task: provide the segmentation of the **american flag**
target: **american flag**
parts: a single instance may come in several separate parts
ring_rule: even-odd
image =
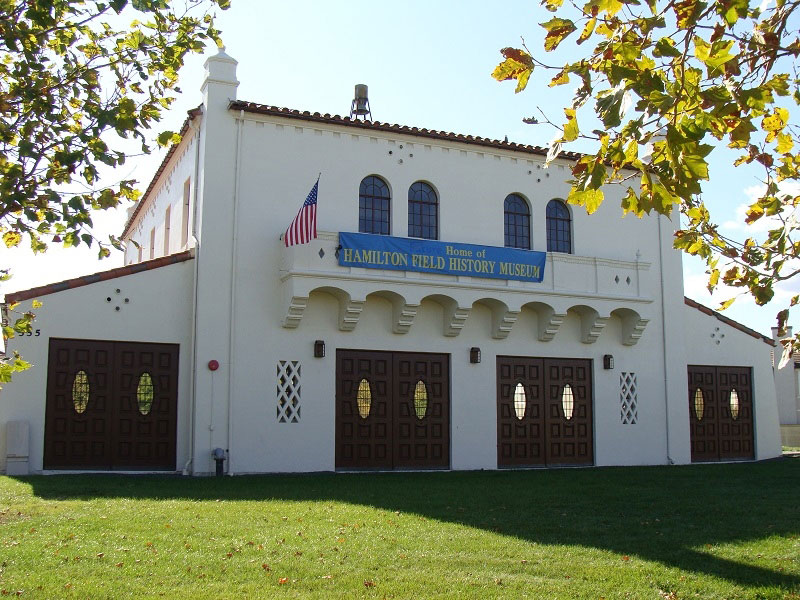
[[[284,241],[286,248],[298,244],[304,244],[309,242],[317,237],[316,219],[318,190],[319,178],[315,183],[298,213],[284,234]]]

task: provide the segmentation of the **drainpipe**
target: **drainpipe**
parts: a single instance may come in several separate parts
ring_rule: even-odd
[[[668,372],[668,365],[667,356],[665,306],[666,306],[665,291],[664,264],[664,253],[662,237],[662,216],[659,212],[657,216],[659,256],[661,310],[662,342],[662,352],[664,376],[665,412],[666,457],[668,464],[674,464],[671,454],[670,444],[669,415]]]
[[[237,135],[234,174],[233,207],[233,228],[231,261],[230,318],[228,368],[227,440],[228,462],[228,475],[235,474],[231,452],[231,448],[233,436],[233,389],[235,365],[235,348],[236,338],[235,333],[236,297],[238,246],[238,219],[239,183],[241,156],[242,133],[244,120],[244,111],[241,109],[237,121]]]
[[[195,125],[194,118],[190,123],[190,129],[196,133],[196,150],[194,176],[194,201],[192,223],[192,237],[194,241],[194,267],[192,309],[192,325],[190,337],[191,351],[191,375],[189,385],[189,395],[191,422],[189,434],[189,457],[182,470],[182,475],[188,475],[194,471],[194,441],[196,422],[195,378],[197,373],[197,351],[195,342],[197,326],[198,267],[199,263],[199,242],[196,235],[197,229],[197,199],[199,187],[199,171],[201,132],[202,128]]]

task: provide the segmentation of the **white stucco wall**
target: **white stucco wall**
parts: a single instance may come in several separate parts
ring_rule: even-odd
[[[440,240],[503,246],[503,201],[508,193],[519,193],[532,204],[533,249],[546,251],[545,208],[548,200],[567,196],[569,171],[565,162],[544,170],[542,157],[395,134],[231,112],[241,129],[232,143],[205,145],[205,178],[235,197],[225,201],[226,215],[214,221],[216,241],[237,240],[212,256],[218,278],[199,281],[198,304],[213,304],[232,319],[215,323],[215,344],[198,343],[198,395],[208,392],[197,404],[210,407],[198,413],[196,471],[211,472],[210,450],[217,445],[229,449],[231,472],[332,470],[334,466],[335,348],[437,352],[451,355],[451,464],[454,469],[496,468],[496,355],[586,358],[593,360],[595,464],[662,464],[669,461],[665,426],[668,413],[664,365],[675,356],[664,358],[661,282],[662,261],[668,274],[667,312],[682,304],[680,257],[670,248],[672,226],[668,218],[620,216],[621,189],[609,188],[606,203],[591,217],[581,208],[571,207],[575,255],[550,254],[543,284],[344,268],[336,265],[336,231],[358,231],[358,188],[367,175],[380,175],[392,189],[392,235],[407,236],[407,188],[419,179],[431,183],[439,195]],[[276,366],[279,360],[299,360],[303,366],[301,423],[276,422]],[[320,171],[318,228],[328,232],[309,245],[285,249],[278,238],[295,215]],[[620,415],[620,372],[636,372],[639,392],[637,424],[622,425]],[[439,295],[455,300],[470,312],[457,338],[444,335],[442,304],[431,297]],[[543,302],[567,315],[551,342],[538,340],[540,314],[530,308],[530,302]],[[481,298],[498,299],[518,314],[507,338],[493,339],[493,313]],[[393,305],[381,295],[393,294],[419,307],[408,333],[392,333]],[[360,301],[358,323],[352,331],[339,330],[342,299],[316,289],[329,286]],[[619,309],[635,310],[647,325],[636,345],[624,345]],[[583,343],[580,306],[589,306],[608,322],[593,343]],[[309,300],[296,329],[282,327],[292,296],[301,288]],[[687,444],[677,450],[678,462],[688,461],[688,418],[673,427],[673,436]],[[313,359],[313,340],[325,339],[328,354],[324,359]],[[236,264],[233,295],[222,284],[229,264]],[[470,346],[482,347],[483,363],[471,366],[467,355]],[[684,374],[677,387],[684,407],[685,366],[667,366]],[[603,354],[615,355],[615,369],[602,370]],[[223,365],[215,374],[202,368],[213,357]],[[207,257],[209,229],[204,228],[200,254]],[[219,169],[217,161],[233,160],[234,168]],[[226,393],[233,399],[228,413]]]
[[[798,363],[794,359],[790,359],[783,367],[779,367],[784,346],[778,340],[793,337],[792,327],[788,327],[783,338],[779,334],[778,327],[772,327],[772,336],[776,343],[773,362],[775,373],[775,381],[779,415],[779,421],[781,425],[795,425],[800,424],[800,371],[797,367]]]
[[[775,383],[770,352],[773,347],[762,339],[754,337],[690,306],[685,306],[682,322],[686,337],[686,363],[692,365],[752,367],[753,402],[755,449],[755,459],[761,460],[781,455],[780,433],[775,388]],[[685,403],[688,422],[688,385],[683,385],[687,391]]]
[[[49,338],[67,338],[171,343],[180,345],[178,400],[177,461],[179,470],[188,459],[188,438],[191,419],[190,384],[192,336],[192,297],[194,260],[183,262],[55,293],[40,297],[43,306],[34,310],[37,316],[33,328],[41,332],[40,336],[14,338],[9,344],[10,350],[17,350],[34,367],[14,376],[14,380],[4,386],[0,414],[0,469],[5,469],[6,445],[6,424],[10,421],[27,421],[30,426],[30,444],[29,467],[33,473],[42,469]],[[28,310],[32,300],[21,302],[18,310]]]
[[[198,138],[202,117],[198,116],[194,118],[166,167],[155,182],[151,192],[145,200],[128,233],[123,240],[126,242],[124,260],[125,265],[139,262],[140,249],[132,242],[138,243],[141,248],[141,256],[143,261],[179,252],[194,246],[192,233],[195,198]],[[189,184],[189,200],[186,243],[183,243],[185,185]],[[151,231],[155,232],[154,237],[155,245],[151,244]],[[164,234],[168,225],[169,237]],[[168,251],[165,252],[165,242],[168,242]],[[165,220],[169,209],[169,223]]]

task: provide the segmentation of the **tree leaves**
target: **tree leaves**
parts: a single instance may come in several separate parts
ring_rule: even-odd
[[[685,225],[675,233],[674,247],[707,260],[710,290],[722,283],[748,292],[759,305],[774,298],[776,285],[800,274],[800,219],[794,212],[800,208],[800,195],[789,193],[800,185],[800,123],[792,120],[791,105],[800,106],[800,80],[796,77],[800,45],[796,24],[800,5],[783,3],[758,4],[755,0],[723,0],[713,3],[700,0],[658,1],[589,0],[581,7],[556,1],[545,3],[554,16],[541,25],[546,31],[542,51],[559,50],[573,32],[580,31],[571,50],[574,58],[577,47],[595,37],[598,42],[584,46],[573,60],[548,66],[531,57],[540,71],[553,71],[545,81],[551,86],[563,85],[575,74],[581,81],[570,106],[565,109],[566,120],[548,147],[547,162],[555,158],[567,144],[593,138],[597,144],[575,164],[568,201],[594,212],[603,200],[602,188],[606,183],[630,180],[633,172],[639,172],[639,186],[628,185],[621,203],[623,212],[641,215],[652,210],[667,214],[677,206],[686,218]],[[723,234],[702,203],[703,184],[710,179],[709,160],[716,148],[725,145],[737,152],[731,168],[746,165],[759,166],[764,187],[758,199],[751,201],[744,217],[744,225],[760,222],[759,231],[742,241]],[[592,108],[604,127],[585,133],[579,125],[594,121],[578,113]],[[527,84],[533,68],[525,70]],[[800,351],[800,335],[794,342]]]
[[[106,186],[99,179],[101,165],[115,167],[125,163],[125,139],[140,140],[144,152],[149,152],[147,136],[177,95],[177,74],[188,54],[202,52],[207,41],[221,42],[210,11],[229,7],[229,0],[193,0],[182,8],[161,0],[111,0],[107,3],[64,0],[50,0],[41,3],[0,1],[0,207],[0,234],[6,247],[18,246],[27,235],[34,253],[46,251],[48,243],[62,243],[65,247],[97,244],[100,259],[110,254],[110,247],[120,247],[119,239],[97,240],[91,234],[91,211],[115,207],[124,201],[137,199],[134,181],[125,180]],[[17,356],[0,359],[0,382],[28,365]],[[126,27],[125,18],[132,7],[146,17]],[[160,144],[174,143],[178,138],[170,131],[157,136]],[[11,337],[21,320],[13,327],[3,326],[4,335]],[[25,314],[28,329],[33,314]],[[71,187],[81,192],[66,193]]]
[[[106,187],[99,180],[99,165],[118,166],[125,162],[125,153],[121,149],[126,137],[141,140],[144,152],[149,152],[146,136],[175,98],[177,75],[187,54],[201,52],[207,40],[220,41],[209,10],[228,7],[227,0],[199,0],[180,10],[161,0],[113,1],[109,3],[50,0],[42,10],[26,3],[0,3],[0,22],[4,23],[0,47],[0,172],[0,233],[7,245],[18,245],[23,237],[29,236],[33,250],[42,252],[50,241],[63,240],[67,246],[88,243],[91,210],[115,207],[124,200],[135,198],[134,182],[126,181]],[[123,20],[131,7],[146,15],[126,28]],[[87,190],[79,195],[64,197],[64,189],[73,182]],[[175,143],[176,135],[166,131],[157,138],[161,144]],[[108,255],[109,242],[99,242],[102,256]],[[108,22],[109,10],[121,16]]]
[[[564,39],[577,29],[571,19],[554,18],[546,22],[540,24],[547,32],[544,43],[545,50],[550,51],[555,50]]]
[[[503,81],[512,79],[516,79],[518,83],[514,93],[518,93],[524,90],[533,71],[534,66],[531,56],[526,52],[522,50],[508,47],[501,50],[505,60],[498,65],[492,73],[492,77],[499,81]]]

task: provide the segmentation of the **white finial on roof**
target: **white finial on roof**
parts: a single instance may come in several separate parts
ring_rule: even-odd
[[[205,104],[207,107],[211,104],[209,96],[212,95],[211,88],[216,88],[220,93],[213,94],[226,103],[231,100],[236,100],[236,92],[239,82],[236,76],[237,61],[225,52],[225,46],[220,46],[216,54],[206,59],[205,64],[205,79],[201,88],[206,100]]]

